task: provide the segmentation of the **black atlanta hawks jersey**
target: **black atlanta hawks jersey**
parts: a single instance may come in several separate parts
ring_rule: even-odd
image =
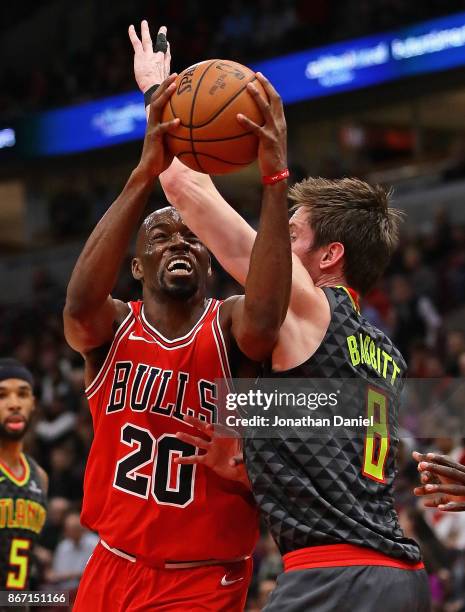
[[[346,288],[324,288],[331,310],[331,319],[325,338],[313,356],[297,368],[284,372],[270,373],[269,377],[329,380],[340,387],[340,413],[370,415],[370,425],[356,430],[329,430],[320,435],[280,433],[264,440],[262,434],[249,432],[244,445],[246,463],[254,494],[269,529],[283,554],[305,547],[343,543],[369,547],[395,558],[416,562],[421,558],[417,544],[403,535],[393,503],[392,490],[395,473],[395,459],[398,442],[396,436],[399,401],[406,365],[400,353],[386,335],[362,317],[350,293]]]
[[[30,564],[32,548],[40,533],[44,524],[46,516],[46,499],[35,461],[21,453],[21,461],[23,465],[23,475],[19,478],[14,476],[4,465],[0,463],[0,590],[27,590],[29,584]]]

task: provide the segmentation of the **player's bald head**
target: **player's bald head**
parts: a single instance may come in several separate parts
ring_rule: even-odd
[[[143,221],[137,235],[136,244],[136,254],[132,261],[132,271],[134,278],[141,281],[145,291],[157,292],[184,299],[193,295],[199,291],[205,294],[208,277],[211,273],[210,258],[207,248],[192,232],[184,222],[178,211],[172,207],[166,207],[150,214]],[[181,256],[183,261],[178,261]]]
[[[158,224],[165,222],[183,223],[182,218],[177,209],[171,206],[168,206],[152,212],[143,221],[138,231],[136,239],[136,254],[138,255],[144,252],[146,241],[151,229]]]

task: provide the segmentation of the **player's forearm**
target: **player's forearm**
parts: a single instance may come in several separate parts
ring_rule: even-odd
[[[222,267],[238,282],[244,287],[249,267],[249,263],[256,232],[223,198],[217,190],[209,176],[189,169],[175,158],[170,166],[160,177],[160,181],[169,202],[179,210],[185,223],[202,241],[218,260]]]
[[[281,325],[285,318],[289,302],[292,274],[292,258],[288,224],[287,185],[284,181],[276,184],[264,186],[259,226],[252,252],[245,290],[243,325],[256,334],[266,336],[277,336]]]
[[[75,266],[68,286],[66,305],[68,311],[76,315],[85,313],[100,307],[105,303],[115,284],[132,236],[146,205],[153,186],[153,178],[148,178],[148,174],[136,168],[132,173],[121,193],[99,222],[88,239]]]

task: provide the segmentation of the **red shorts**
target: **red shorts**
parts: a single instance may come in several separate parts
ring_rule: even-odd
[[[252,573],[252,559],[185,569],[156,569],[145,566],[139,562],[126,559],[110,551],[99,542],[94,551],[86,567],[81,580],[73,612],[147,612],[151,611],[170,612],[243,612],[245,604]]]

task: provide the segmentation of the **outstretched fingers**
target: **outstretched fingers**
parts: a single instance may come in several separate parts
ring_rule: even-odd
[[[461,497],[465,496],[465,486],[456,484],[426,484],[424,488],[427,494],[443,493],[452,496],[457,497]]]
[[[188,415],[184,415],[184,422],[198,430],[208,436],[212,435],[214,430],[214,426],[210,423],[198,418]]]
[[[149,27],[147,20],[143,20],[141,23],[141,36],[142,44],[144,52],[153,51],[152,42]]]
[[[176,130],[180,124],[180,120],[181,119],[178,118],[162,123],[159,124],[159,129],[161,134],[170,133],[176,131]]]
[[[271,105],[274,107],[278,107],[282,108],[282,101],[281,97],[277,91],[271,83],[261,72],[257,72],[256,75],[257,79],[262,85],[267,95]]]
[[[438,508],[439,506],[443,506],[447,504],[450,501],[447,495],[439,495],[429,498],[427,498],[424,502],[424,506],[428,508]]]
[[[244,115],[240,113],[236,116],[238,122],[246,129],[252,132],[258,136],[259,136],[262,131],[262,127],[257,124]]]
[[[171,61],[171,49],[169,41],[167,41],[167,50],[164,56],[165,73],[169,75],[170,71]]]
[[[176,465],[192,465],[203,464],[205,460],[206,455],[193,455],[191,456],[179,456],[174,458],[173,460]]]
[[[135,52],[143,50],[142,42],[141,41],[138,36],[134,27],[135,26],[131,24],[128,29],[129,37]]]
[[[163,54],[167,52],[168,46],[166,35],[167,35],[167,30],[166,26],[161,26],[158,31],[155,46],[153,50],[156,53],[161,53]]]
[[[420,471],[427,471],[437,476],[446,478],[450,480],[465,484],[465,472],[455,466],[449,467],[446,465],[441,465],[434,463],[424,462],[420,462],[419,467]]]
[[[465,502],[449,502],[445,504],[441,504],[437,506],[439,510],[447,512],[460,512],[465,510]]]
[[[271,117],[271,109],[270,104],[267,99],[266,101],[260,93],[258,89],[252,81],[247,84],[247,89],[250,95],[252,95],[265,120],[268,121]]]
[[[419,464],[418,471],[423,471],[429,469],[427,466],[431,464],[448,467],[456,470],[463,473],[465,476],[465,466],[449,458],[448,456],[435,453],[420,453],[415,451],[411,453],[413,457]]]
[[[451,459],[447,456],[434,453],[427,453],[425,460],[439,465],[450,467],[464,473],[465,475],[465,466]]]
[[[188,444],[195,446],[204,450],[208,450],[211,444],[210,439],[207,439],[182,432],[177,432],[176,437],[180,440]]]

